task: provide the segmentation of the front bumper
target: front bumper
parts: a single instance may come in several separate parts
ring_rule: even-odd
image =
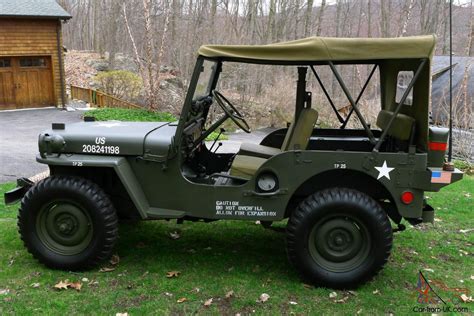
[[[14,204],[15,203],[22,199],[22,198],[26,193],[34,184],[34,182],[27,178],[21,178],[17,179],[17,187],[14,189],[9,191],[4,194],[4,200],[6,205]]]

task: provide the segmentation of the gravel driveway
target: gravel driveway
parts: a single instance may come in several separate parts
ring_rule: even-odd
[[[53,108],[48,109],[11,111],[0,111],[0,183],[14,181],[19,177],[28,177],[47,170],[47,166],[37,163],[35,159],[38,152],[37,142],[38,134],[42,131],[51,127],[51,123],[69,123],[81,121],[84,112],[80,110],[70,112]]]

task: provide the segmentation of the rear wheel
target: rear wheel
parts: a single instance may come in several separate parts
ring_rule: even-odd
[[[74,270],[90,268],[110,256],[118,236],[118,225],[116,212],[108,196],[95,184],[83,178],[66,176],[52,176],[41,181],[27,192],[22,201],[18,219],[19,232],[24,243],[30,253],[41,262],[49,267],[63,269]]]
[[[287,248],[289,259],[306,281],[322,286],[334,288],[353,288],[365,282],[371,278],[381,269],[388,259],[392,244],[392,231],[390,223],[385,213],[378,203],[368,196],[358,191],[344,188],[334,188],[315,193],[303,201],[292,214],[287,227]]]

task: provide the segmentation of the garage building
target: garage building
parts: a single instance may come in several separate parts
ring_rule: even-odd
[[[55,0],[0,0],[0,110],[46,107],[53,106],[62,106],[66,103],[63,59],[63,51],[61,31],[62,22],[72,18]]]

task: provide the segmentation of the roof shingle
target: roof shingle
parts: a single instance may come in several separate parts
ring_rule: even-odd
[[[32,17],[47,18],[66,19],[70,19],[72,16],[67,12],[54,0],[0,0],[0,17]]]

